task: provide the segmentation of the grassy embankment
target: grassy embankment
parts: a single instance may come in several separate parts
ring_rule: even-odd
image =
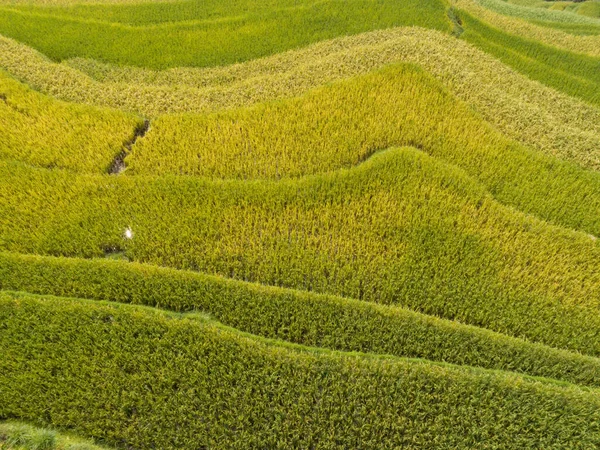
[[[0,422],[0,449],[5,450],[107,450],[107,448],[98,446],[91,442],[68,434],[60,433],[52,429],[42,428],[19,422],[10,421],[8,422]]]

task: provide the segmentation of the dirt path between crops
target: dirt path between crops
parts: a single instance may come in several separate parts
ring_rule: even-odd
[[[133,146],[137,141],[140,138],[144,137],[148,131],[150,126],[150,122],[147,118],[140,127],[139,125],[135,131],[134,136],[129,141],[125,143],[123,149],[115,158],[111,164],[109,168],[109,174],[117,175],[124,171],[126,167],[124,160],[127,155],[131,152]]]

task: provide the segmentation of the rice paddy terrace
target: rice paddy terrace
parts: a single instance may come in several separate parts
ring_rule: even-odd
[[[392,449],[399,448],[490,449],[600,449],[600,1],[484,0],[0,0],[0,421],[0,449]]]

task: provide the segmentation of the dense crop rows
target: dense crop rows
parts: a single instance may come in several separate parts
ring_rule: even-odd
[[[522,18],[534,21],[547,22],[554,22],[574,24],[583,24],[597,26],[599,25],[597,18],[593,17],[596,6],[585,6],[583,11],[588,10],[588,14],[578,14],[574,11],[565,10],[561,11],[550,8],[541,8],[533,5],[521,4],[517,4],[504,0],[475,0],[480,4],[486,8],[503,14]],[[544,2],[548,5],[549,2]]]
[[[545,44],[559,47],[577,53],[585,53],[594,56],[600,56],[600,24],[595,27],[596,33],[577,35],[558,29],[542,25],[532,23],[518,17],[506,16],[485,8],[478,4],[476,0],[453,0],[456,6],[483,21],[503,30],[508,33],[541,42]]]
[[[501,201],[555,223],[600,235],[600,176],[534,153],[502,137],[466,107],[447,94],[440,85],[420,71],[400,66],[316,91],[303,98],[226,113],[203,116],[165,116],[154,122],[152,132],[136,145],[127,161],[134,174],[188,174],[222,178],[276,178],[322,172],[356,164],[378,150],[399,145],[415,145],[427,153],[460,167],[484,185]],[[589,154],[569,155],[578,160],[594,157]]]
[[[387,70],[309,92],[305,97],[210,115],[165,115],[153,122],[152,131],[134,147],[134,151],[126,160],[133,174],[179,174],[226,178],[273,178],[304,175],[354,165],[377,150],[400,145],[418,145],[429,153],[446,159],[462,167],[490,187],[499,183],[498,179],[509,178],[513,184],[520,184],[514,177],[514,165],[529,165],[527,177],[542,172],[534,165],[547,166],[547,162],[527,155],[527,150],[518,147],[495,132],[466,106],[457,102],[445,92],[444,87],[418,69],[398,65]],[[570,153],[557,155],[591,168],[600,168],[600,147],[594,151],[578,153],[570,146]],[[478,160],[473,167],[468,160],[474,157]],[[490,176],[484,167],[489,164]],[[600,188],[594,188],[593,192],[600,193]],[[505,155],[501,161],[496,154]],[[485,158],[491,162],[482,165]]]
[[[65,7],[59,6],[48,6],[40,7],[34,4],[19,6],[11,5],[13,9],[25,12],[36,12],[57,17],[98,21],[104,23],[122,24],[134,26],[146,26],[162,24],[199,24],[205,22],[226,22],[236,19],[271,14],[275,11],[286,12],[288,19],[297,16],[300,9],[314,8],[315,4],[305,0],[235,0],[231,1],[205,0],[201,4],[185,1],[139,3],[134,5],[120,4],[82,4]],[[404,10],[406,18],[423,16],[426,11],[443,10],[441,3],[429,0],[416,7],[417,3],[409,1],[399,5],[387,2],[372,3],[367,13],[368,17],[378,14],[392,16],[394,11]],[[352,1],[347,3],[348,8],[342,16],[337,9],[335,15],[341,17],[355,15],[361,5],[370,4]],[[435,22],[436,18],[428,19]]]
[[[200,5],[194,2],[178,1],[140,3],[132,5],[119,2],[110,4],[98,2],[72,5],[42,5],[32,3],[24,5],[11,4],[12,9],[27,12],[42,12],[46,15],[65,18],[94,20],[105,23],[115,23],[136,26],[183,22],[225,21],[252,13],[268,14],[274,10],[289,9],[292,16],[296,7],[311,6],[309,2],[293,0],[256,0],[251,2],[247,0],[238,0],[225,2],[216,0],[206,0]]]
[[[203,17],[207,11],[202,8],[195,8],[180,22],[138,24],[135,16],[130,20],[134,25],[65,17],[47,14],[44,8],[37,10],[29,6],[24,12],[11,7],[0,6],[0,33],[31,45],[57,61],[73,57],[87,57],[116,63],[158,68],[185,66],[208,66],[229,64],[276,53],[321,40],[378,29],[407,25],[413,25],[449,31],[450,24],[445,14],[445,8],[442,0],[404,0],[400,2],[369,0],[326,0],[318,2],[290,2],[287,7],[256,8],[254,1],[246,1],[239,5],[240,13],[232,12],[232,16]],[[150,12],[160,17],[162,11]],[[85,41],[76,37],[86,35]],[[172,7],[168,3],[163,9]]]
[[[580,4],[576,10],[576,13],[587,16],[596,18],[600,18],[600,2],[597,0],[593,0],[583,4]]]
[[[512,3],[520,4],[526,6],[551,9],[551,10],[571,12],[585,16],[600,18],[600,2],[597,0],[552,0],[548,1],[542,0],[508,0]]]
[[[68,104],[48,98],[26,88],[0,71],[0,158],[18,160],[34,165],[45,167],[67,168],[83,172],[106,172],[115,156],[121,152],[126,141],[132,138],[135,128],[141,121],[129,114],[86,106]]]
[[[487,52],[497,57],[502,61],[533,79],[537,80],[573,96],[578,97],[596,105],[600,105],[600,91],[598,87],[600,83],[600,58],[583,55],[578,55],[564,50],[560,50],[531,40],[513,36],[491,27],[463,12],[461,17],[466,27],[462,37]]]
[[[600,448],[600,37],[599,2],[544,2],[540,0],[218,0],[153,2],[145,0],[0,0],[0,257],[0,448],[73,450],[92,447],[62,434],[64,430],[126,449],[362,448],[486,448],[527,449]]]
[[[600,293],[600,275],[596,269],[600,248],[595,240],[584,234],[562,230],[516,213],[494,202],[484,190],[458,170],[442,164],[414,149],[397,149],[378,154],[356,169],[323,176],[277,182],[214,182],[186,177],[143,178],[135,177],[78,176],[28,168],[13,164],[1,165],[0,194],[8,200],[0,209],[0,245],[4,250],[78,256],[100,256],[113,249],[123,249],[129,257],[137,261],[198,270],[239,279],[406,306],[428,313],[595,355],[600,354],[596,337],[600,329],[595,311]],[[133,239],[127,241],[121,236],[128,226],[134,231]],[[29,194],[32,185],[36,194]]]
[[[397,61],[407,61],[419,64],[443,82],[452,92],[475,108],[487,120],[508,135],[545,152],[569,159],[590,168],[598,168],[598,150],[600,146],[600,111],[526,79],[469,45],[459,42],[448,42],[447,37],[436,32],[400,29],[372,33],[319,44],[307,49],[240,65],[205,70],[181,69],[163,72],[97,67],[91,70],[97,76],[108,77],[108,81],[99,83],[77,71],[65,66],[50,63],[38,54],[9,40],[2,39],[1,64],[15,74],[48,93],[70,100],[137,110],[153,116],[161,112],[201,112],[254,104],[262,101],[302,94],[320,84],[366,73],[375,68]]]
[[[600,387],[600,360],[508,337],[504,335],[392,306],[384,306],[352,299],[321,295],[304,291],[277,288],[196,273],[112,260],[90,260],[46,257],[0,253],[0,289],[13,290],[154,306],[179,312],[202,311],[231,327],[264,337],[281,339],[299,344],[348,351],[357,351],[417,358],[502,370],[507,370],[562,380],[577,384]]]
[[[268,22],[256,26],[251,15],[226,21],[221,20],[202,22],[202,31],[194,31],[194,22],[149,23],[158,13],[152,9],[139,19],[132,12],[136,8],[126,7],[126,12],[119,14],[126,23],[106,23],[90,19],[67,18],[42,12],[18,11],[8,7],[0,17],[0,32],[23,41],[60,60],[76,57],[93,58],[112,62],[158,68],[174,67],[179,65],[198,66],[219,65],[246,60],[278,52],[342,34],[354,34],[374,28],[387,28],[399,25],[416,25],[443,30],[450,29],[442,4],[432,0],[427,5],[402,2],[393,8],[387,3],[371,4],[369,0],[357,0],[357,4],[346,8],[348,23],[332,24],[334,14],[340,7],[334,3],[319,3],[308,8],[294,7],[292,12],[285,9],[273,12],[277,17],[269,18],[269,14],[256,13],[255,20]],[[465,12],[459,11],[461,26],[466,32],[462,36],[486,51],[501,57],[503,61],[531,77],[596,104],[600,103],[597,92],[599,59],[575,55],[495,30],[471,17]],[[488,8],[500,3],[500,13],[506,7],[554,15],[568,22],[597,25],[597,19],[566,12],[516,6],[500,0],[479,0]],[[75,39],[84,29],[88,38],[85,42]],[[111,31],[110,42],[105,39],[107,26]],[[193,10],[188,12],[182,17],[195,17]],[[293,22],[281,26],[282,17]],[[314,30],[310,24],[320,27],[327,22],[327,27]],[[178,7],[171,7],[176,13],[174,19],[178,17]],[[265,28],[273,36],[263,36]],[[520,17],[530,17],[526,14],[514,14]],[[52,40],[45,39],[48,34],[53,36]],[[317,20],[321,13],[324,19]],[[202,32],[202,37],[193,35]],[[323,11],[313,11],[312,7]],[[279,35],[277,29],[285,34]]]
[[[293,347],[244,335],[201,318],[179,318],[137,307],[118,307],[82,301],[0,294],[0,320],[6,331],[0,338],[5,357],[0,360],[0,384],[11,388],[0,393],[0,415],[14,414],[31,419],[40,418],[115,442],[125,442],[137,448],[289,448],[314,444],[322,448],[392,448],[399,445],[423,446],[435,442],[443,447],[472,448],[482,442],[494,447],[529,448],[540,445],[546,448],[588,448],[600,444],[600,396],[597,391],[505,374],[396,358],[376,358]]]

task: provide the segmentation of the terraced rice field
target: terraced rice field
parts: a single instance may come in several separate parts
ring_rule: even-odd
[[[600,2],[523,0],[154,0],[0,0],[0,449],[390,449],[395,448],[492,449],[600,449]]]

